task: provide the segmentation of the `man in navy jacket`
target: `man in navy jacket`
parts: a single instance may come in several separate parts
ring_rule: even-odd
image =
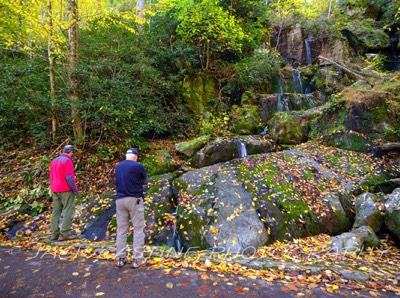
[[[143,185],[148,184],[148,179],[147,174],[142,164],[138,162],[138,150],[135,148],[129,148],[126,153],[126,159],[118,164],[115,169],[116,181],[116,208],[117,230],[117,237],[116,241],[117,247],[116,256],[117,266],[121,267],[125,264],[127,255],[126,247],[129,224],[129,218],[134,228],[133,245],[133,255],[134,259],[131,267],[136,268],[145,263],[145,259],[143,255],[144,251],[144,213],[143,190]]]

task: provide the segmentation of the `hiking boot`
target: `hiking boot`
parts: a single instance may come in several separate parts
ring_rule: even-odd
[[[125,263],[125,258],[118,258],[117,261],[117,265],[115,265],[119,268],[123,267]]]
[[[70,235],[64,236],[60,235],[58,238],[58,241],[62,241],[71,240],[77,239],[77,235]]]
[[[145,264],[146,263],[146,259],[142,258],[140,259],[134,259],[132,263],[132,268],[137,268]]]
[[[49,239],[52,241],[54,241],[58,240],[59,236],[59,234],[55,235],[51,235]]]

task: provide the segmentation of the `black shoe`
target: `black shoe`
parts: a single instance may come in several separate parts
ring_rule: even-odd
[[[58,238],[58,241],[62,241],[71,240],[77,239],[77,235],[70,235],[64,236],[60,235]]]
[[[52,241],[54,241],[58,240],[59,236],[59,234],[55,235],[51,235],[49,239]]]

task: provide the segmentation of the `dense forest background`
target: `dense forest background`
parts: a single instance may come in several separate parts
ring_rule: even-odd
[[[289,62],[279,47],[285,31],[297,24],[301,24],[303,35],[317,39],[322,36],[326,39],[344,39],[345,29],[350,25],[377,28],[386,32],[398,43],[399,5],[398,1],[332,1],[313,0],[307,1],[286,0],[282,1],[245,0],[241,1],[193,1],[189,0],[133,1],[104,0],[89,1],[1,1],[0,26],[1,73],[0,78],[0,129],[1,149],[34,144],[49,148],[68,139],[82,149],[92,147],[101,150],[105,144],[113,144],[121,148],[144,145],[147,139],[162,138],[185,138],[201,134],[222,133],[231,118],[232,106],[241,104],[243,94],[249,90],[254,93],[274,93],[282,67]],[[211,79],[216,89],[211,92],[204,91],[205,99],[201,109],[192,107],[198,104],[188,94],[187,82],[194,82],[196,78]],[[378,55],[369,60],[359,51],[353,53],[352,59],[359,69],[372,65],[373,71],[383,73],[387,55]],[[378,19],[362,23],[357,19],[360,15],[365,21],[365,11],[378,15]]]

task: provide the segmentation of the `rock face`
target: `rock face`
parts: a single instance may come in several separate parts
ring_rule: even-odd
[[[281,93],[283,94],[260,95],[260,119],[262,122],[266,122],[272,118],[277,112],[284,112],[306,110],[311,108],[316,104],[313,101],[312,95],[299,94],[293,93]]]
[[[357,197],[354,204],[355,208],[356,216],[353,228],[358,228],[362,226],[370,226],[375,233],[380,230],[383,223],[383,218],[379,209],[377,203],[379,199],[378,199],[377,195],[367,192],[362,194]]]
[[[307,148],[248,156],[186,172],[176,178],[164,176],[151,187],[154,191],[149,195],[148,202],[152,202],[148,213],[155,217],[147,221],[152,225],[150,234],[163,234],[158,238],[151,238],[159,244],[171,238],[171,229],[168,215],[175,211],[174,204],[179,201],[177,224],[177,231],[185,249],[212,249],[225,252],[244,253],[253,253],[258,247],[276,240],[286,240],[324,233],[331,235],[336,235],[349,231],[354,223],[353,196],[370,178],[368,173],[375,172],[373,162],[361,153],[358,157],[340,150],[331,150],[321,153],[319,148]],[[350,184],[348,179],[355,175],[364,179],[354,179]],[[379,178],[371,174],[371,183]],[[356,166],[363,160],[363,167]],[[358,215],[368,213],[361,211]],[[323,184],[325,189],[319,189]]]
[[[326,103],[322,106],[305,111],[295,111],[275,114],[267,123],[270,135],[275,142],[282,144],[299,144],[305,141],[315,139],[322,139],[325,144],[340,148],[362,152],[370,152],[373,145],[370,139],[379,136],[384,138],[389,141],[397,139],[396,133],[400,128],[396,113],[392,112],[396,105],[395,95],[377,90],[357,90],[355,95],[355,89],[350,88],[343,91],[343,97],[353,98],[350,100],[338,100]]]
[[[227,138],[221,138],[217,139],[210,144],[194,154],[194,156],[190,162],[193,167],[200,168],[222,162],[226,162],[236,158],[247,156],[249,154],[256,154],[270,152],[276,150],[275,145],[269,141],[261,137],[253,136],[242,136],[238,138],[229,139]]]
[[[385,224],[390,231],[400,240],[400,188],[396,188],[393,192],[388,198],[385,202],[384,207],[385,205]]]
[[[304,40],[302,32],[301,24],[297,23],[295,26],[292,30],[287,33],[287,56],[296,61],[301,62],[303,57],[304,45]]]
[[[368,247],[376,248],[380,246],[380,241],[373,231],[370,226],[363,226],[348,233],[344,233],[338,236],[332,238],[332,251],[339,254],[344,254],[348,253],[352,254],[356,254]]]
[[[185,155],[188,157],[191,157],[198,151],[206,145],[210,138],[209,136],[201,136],[201,137],[188,141],[175,144],[175,147],[176,151]]]
[[[367,22],[361,22],[357,24],[351,23],[350,22],[342,32],[344,36],[348,39],[351,45],[358,53],[363,54],[368,51],[373,50],[386,49],[390,47],[390,39],[388,35],[382,30],[374,28]]]

